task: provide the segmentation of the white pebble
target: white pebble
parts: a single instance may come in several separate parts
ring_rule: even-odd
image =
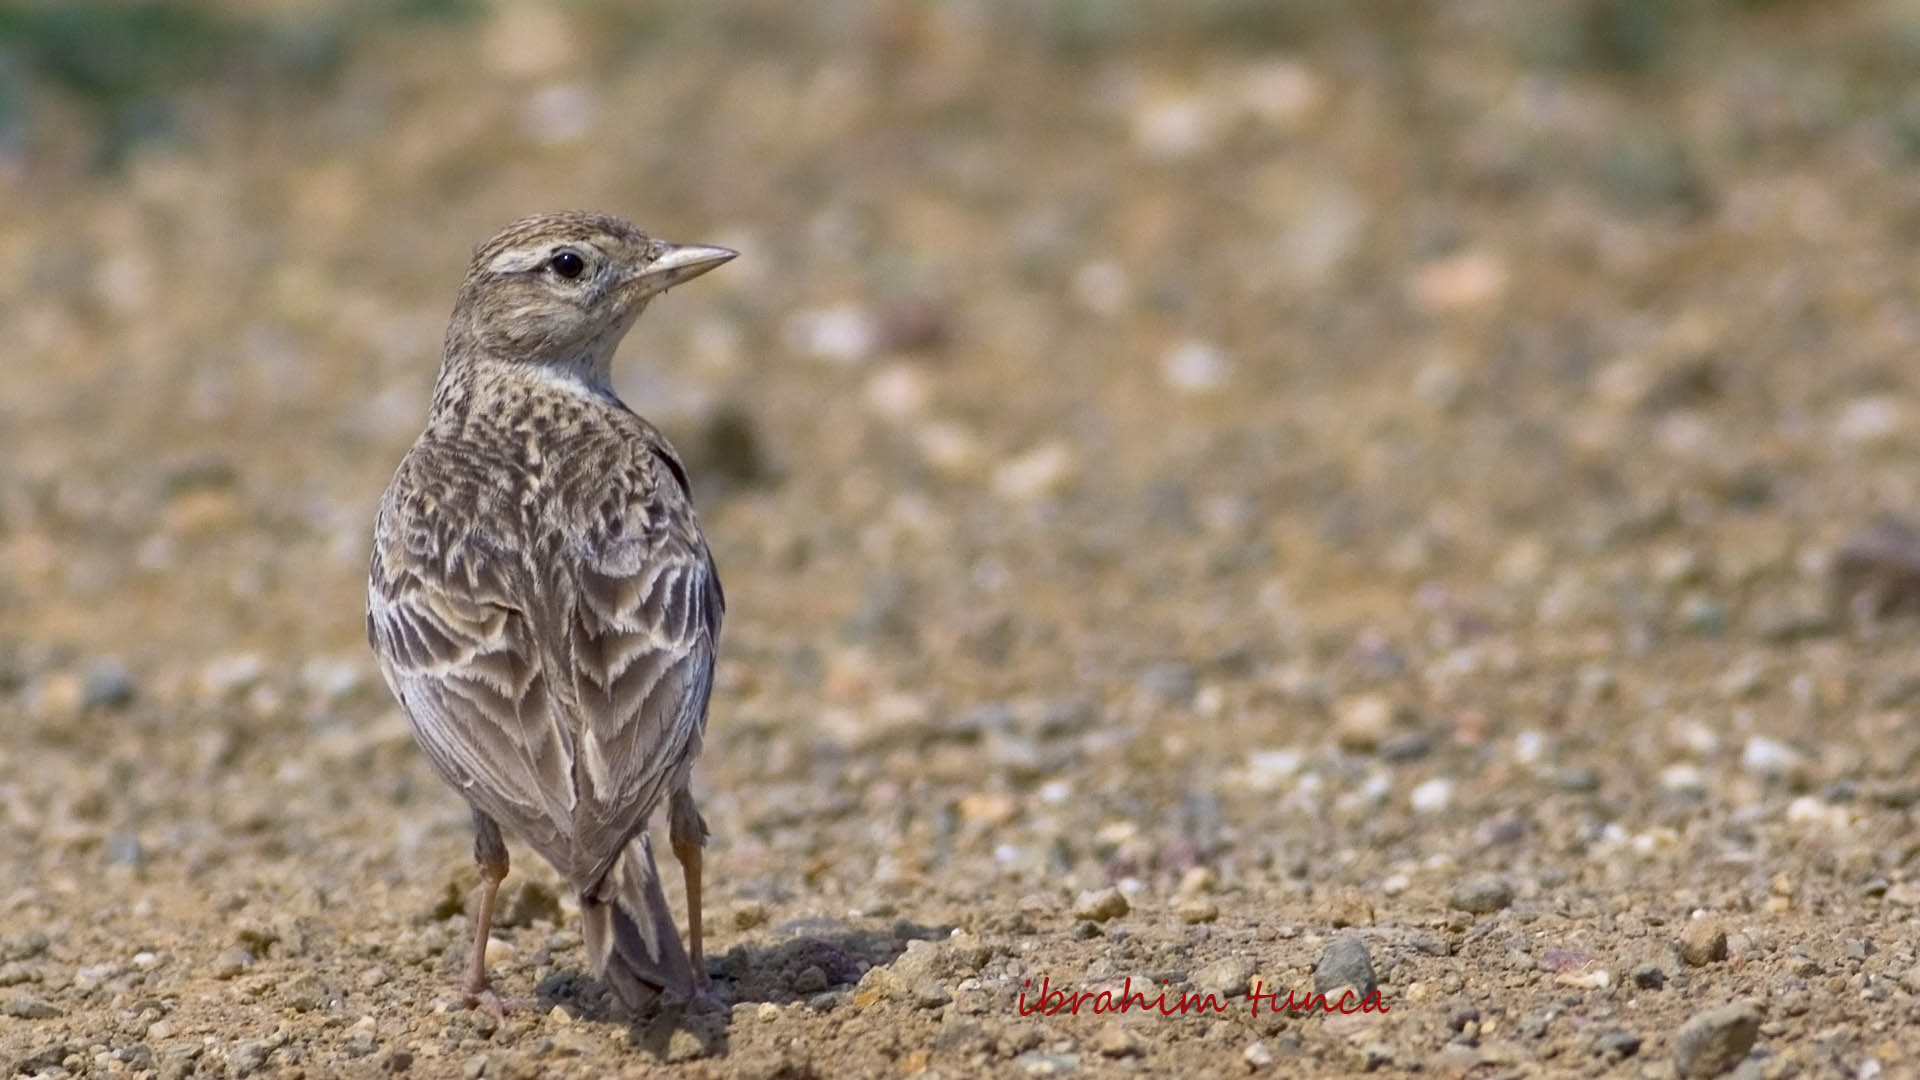
[[[868,379],[865,390],[868,405],[878,415],[891,420],[906,419],[923,412],[932,395],[931,381],[924,371],[915,365],[901,363],[887,366],[877,371]]]
[[[1536,730],[1528,729],[1518,733],[1514,740],[1514,755],[1517,762],[1530,765],[1538,762],[1544,757],[1547,741],[1545,735]]]
[[[1256,792],[1270,792],[1278,790],[1284,781],[1298,773],[1304,761],[1304,755],[1296,748],[1257,750],[1249,754],[1245,775],[1247,786]]]
[[[1788,823],[1806,825],[1818,825],[1834,831],[1846,830],[1851,825],[1851,817],[1846,807],[1832,804],[1814,796],[1804,795],[1796,798],[1789,804],[1786,816]]]
[[[1889,395],[1875,395],[1855,399],[1844,406],[1835,421],[1833,430],[1835,438],[1842,443],[1863,444],[1882,442],[1897,434],[1903,427],[1904,411],[1900,400]]]
[[[1745,770],[1756,775],[1771,778],[1783,777],[1797,770],[1802,764],[1803,756],[1795,749],[1779,741],[1763,736],[1753,736],[1747,743],[1742,754],[1742,765]]]
[[[1456,789],[1456,783],[1452,780],[1444,778],[1433,778],[1416,786],[1410,794],[1410,804],[1415,812],[1425,814],[1442,812],[1450,806]]]
[[[1706,781],[1700,769],[1691,764],[1679,763],[1668,767],[1660,772],[1660,784],[1666,790],[1678,793],[1697,794],[1706,792]]]
[[[798,351],[834,363],[848,365],[862,361],[876,350],[879,340],[878,326],[869,313],[858,305],[843,304],[795,314],[787,323],[787,337],[790,345]]]
[[[1157,99],[1148,103],[1134,116],[1134,137],[1136,144],[1151,157],[1166,160],[1186,158],[1209,148],[1216,142],[1223,129],[1219,112],[1209,100],[1197,95]]]
[[[971,470],[980,460],[982,453],[979,440],[971,431],[956,423],[941,421],[933,421],[923,425],[917,433],[917,447],[930,465],[951,475]]]
[[[995,494],[1012,501],[1029,501],[1053,494],[1069,480],[1076,470],[1076,460],[1071,448],[1063,442],[1050,441],[1004,462],[994,473],[991,486]]]
[[[1162,362],[1162,376],[1170,388],[1185,393],[1205,393],[1220,389],[1228,380],[1230,373],[1228,362],[1220,349],[1208,343],[1195,341],[1183,343],[1170,350]]]
[[[1675,732],[1675,740],[1676,745],[1698,756],[1704,757],[1713,755],[1719,749],[1720,741],[1719,735],[1708,725],[1695,719],[1682,723]]]

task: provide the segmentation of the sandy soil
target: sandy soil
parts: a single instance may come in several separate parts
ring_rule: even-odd
[[[978,1075],[1899,1076],[1920,1060],[1920,874],[1915,873],[1919,681],[1911,541],[1846,544],[1883,516],[1920,518],[1920,260],[1920,13],[1901,3],[1800,4],[1454,3],[1417,19],[1388,5],[828,3],[803,11],[768,0],[700,8],[520,5],[358,37],[333,78],[172,90],[174,131],[97,170],[99,115],[53,92],[1,151],[8,204],[0,232],[0,1069],[31,1076],[969,1076]],[[539,1004],[498,1022],[455,1001],[474,883],[465,808],[431,777],[365,651],[361,608],[371,506],[423,415],[444,318],[470,245],[523,211],[570,205],[621,212],[670,237],[738,247],[740,261],[654,305],[623,351],[621,387],[686,450],[731,603],[703,791],[715,1001],[684,1011],[625,1018],[585,974],[574,904],[521,848],[492,954],[502,988]],[[1051,990],[1218,996],[1222,1009],[1034,1012]],[[1248,992],[1378,987],[1379,1011],[1254,1016]]]

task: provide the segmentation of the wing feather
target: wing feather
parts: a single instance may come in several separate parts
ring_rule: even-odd
[[[580,717],[576,835],[585,862],[604,871],[674,784],[681,783],[703,739],[717,639],[725,604],[715,568],[684,491],[671,484],[633,483],[630,496],[588,535],[575,572],[578,600],[570,614],[572,697]]]
[[[555,701],[531,622],[505,586],[510,572],[466,551],[462,572],[447,572],[412,546],[383,542],[393,531],[380,529],[369,590],[368,632],[386,682],[407,713],[417,740],[438,772],[481,810],[507,826],[563,870],[572,863],[569,825],[574,805],[572,736]]]

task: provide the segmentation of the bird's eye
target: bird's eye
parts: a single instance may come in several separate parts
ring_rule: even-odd
[[[564,278],[571,279],[577,278],[585,271],[585,260],[578,254],[571,251],[563,251],[554,255],[549,261],[548,265],[555,273]]]

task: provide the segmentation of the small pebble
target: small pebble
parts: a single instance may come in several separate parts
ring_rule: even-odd
[[[913,1003],[923,1009],[938,1008],[952,1002],[952,995],[944,986],[930,976],[914,980],[909,987],[909,995]]]
[[[1747,1000],[1700,1012],[1684,1023],[1674,1036],[1674,1063],[1679,1076],[1693,1078],[1715,1077],[1727,1072],[1739,1064],[1757,1040],[1763,1016],[1757,1004]]]
[[[871,355],[880,343],[879,327],[870,313],[856,305],[847,304],[803,312],[790,319],[786,328],[788,344],[797,351],[840,365],[854,364]]]
[[[5,1015],[24,1020],[37,1020],[54,1018],[62,1015],[61,1011],[45,998],[37,995],[21,993],[8,998],[0,1008]]]
[[[1360,927],[1372,926],[1375,922],[1375,913],[1371,903],[1365,894],[1356,889],[1341,889],[1316,912],[1316,917],[1333,928]]]
[[[1067,444],[1057,441],[1050,441],[1004,460],[993,474],[991,485],[994,494],[1010,501],[1027,502],[1051,496],[1059,492],[1078,470],[1076,456]]]
[[[136,688],[133,676],[125,664],[117,660],[106,660],[96,664],[88,670],[83,682],[81,705],[84,710],[125,708],[134,699]]]
[[[1184,872],[1176,889],[1176,894],[1181,897],[1191,897],[1212,891],[1218,882],[1218,873],[1209,866],[1193,866]]]
[[[1854,399],[1843,406],[1832,427],[1836,441],[1852,444],[1870,444],[1884,441],[1906,429],[1904,410],[1900,399],[1887,395],[1872,395]]]
[[[1453,780],[1445,778],[1432,778],[1417,785],[1410,794],[1409,801],[1412,808],[1416,813],[1431,814],[1443,812],[1451,806],[1457,785]]]
[[[888,420],[903,421],[921,414],[932,397],[932,380],[920,366],[906,363],[895,363],[880,369],[868,379],[865,392],[868,405],[878,415]]]
[[[1324,947],[1314,970],[1314,988],[1316,992],[1329,994],[1330,1000],[1334,991],[1344,987],[1352,987],[1362,999],[1378,990],[1378,982],[1370,953],[1362,938],[1352,934],[1344,934],[1334,938]]]
[[[1209,97],[1198,94],[1157,97],[1150,100],[1134,115],[1134,141],[1148,156],[1163,160],[1177,160],[1200,153],[1212,147],[1222,132],[1224,118]]]
[[[1798,751],[1782,742],[1763,736],[1751,737],[1742,752],[1742,767],[1749,773],[1771,779],[1776,779],[1789,777],[1801,770],[1804,764],[1804,756]]]
[[[1076,900],[1071,913],[1076,918],[1098,923],[1126,915],[1130,911],[1130,906],[1124,895],[1116,888],[1110,888],[1082,892]]]
[[[1393,703],[1382,695],[1367,694],[1343,699],[1335,704],[1333,729],[1336,741],[1343,750],[1359,753],[1368,752],[1376,748],[1390,736],[1394,713]]]
[[[1181,393],[1192,394],[1210,393],[1225,386],[1231,374],[1227,360],[1219,348],[1209,343],[1201,342],[1187,342],[1174,347],[1162,360],[1162,376],[1169,388]]]
[[[269,1050],[261,1040],[247,1039],[234,1044],[227,1052],[227,1061],[229,1068],[235,1076],[249,1076],[266,1066]]]
[[[1697,967],[1725,960],[1728,955],[1728,934],[1714,919],[1691,919],[1682,927],[1678,940],[1678,948],[1682,958],[1688,965]]]
[[[1243,998],[1249,993],[1254,972],[1254,964],[1248,958],[1237,956],[1229,956],[1210,962],[1192,975],[1193,985],[1203,992],[1219,995],[1223,999]]]
[[[1442,314],[1461,312],[1484,307],[1501,298],[1506,293],[1509,277],[1506,261],[1497,253],[1481,250],[1468,250],[1428,264],[1416,273],[1411,284],[1411,292],[1416,305],[1429,313]]]
[[[1394,763],[1407,763],[1425,758],[1432,750],[1433,740],[1430,735],[1415,732],[1392,736],[1379,746],[1379,754],[1383,760]]]
[[[241,974],[253,965],[256,959],[250,950],[243,948],[233,948],[222,951],[215,957],[208,971],[216,979],[231,979]]]
[[[1028,1051],[1013,1058],[1013,1064],[1023,1075],[1039,1077],[1066,1076],[1076,1071],[1080,1064],[1080,1055],[1071,1053],[1045,1053],[1038,1051]]]
[[[1109,1023],[1096,1034],[1093,1040],[1093,1049],[1104,1057],[1113,1058],[1137,1057],[1144,1055],[1148,1050],[1147,1040],[1119,1023]]]
[[[1182,922],[1190,925],[1210,923],[1218,919],[1220,913],[1217,903],[1205,897],[1196,896],[1183,899],[1176,906],[1176,913]]]
[[[1642,1043],[1640,1037],[1624,1030],[1616,1029],[1601,1034],[1595,1041],[1595,1052],[1616,1061],[1637,1055]]]
[[[1475,914],[1490,914],[1504,909],[1510,905],[1515,897],[1513,887],[1506,879],[1495,876],[1479,876],[1460,883],[1450,896],[1449,902],[1452,907]]]

